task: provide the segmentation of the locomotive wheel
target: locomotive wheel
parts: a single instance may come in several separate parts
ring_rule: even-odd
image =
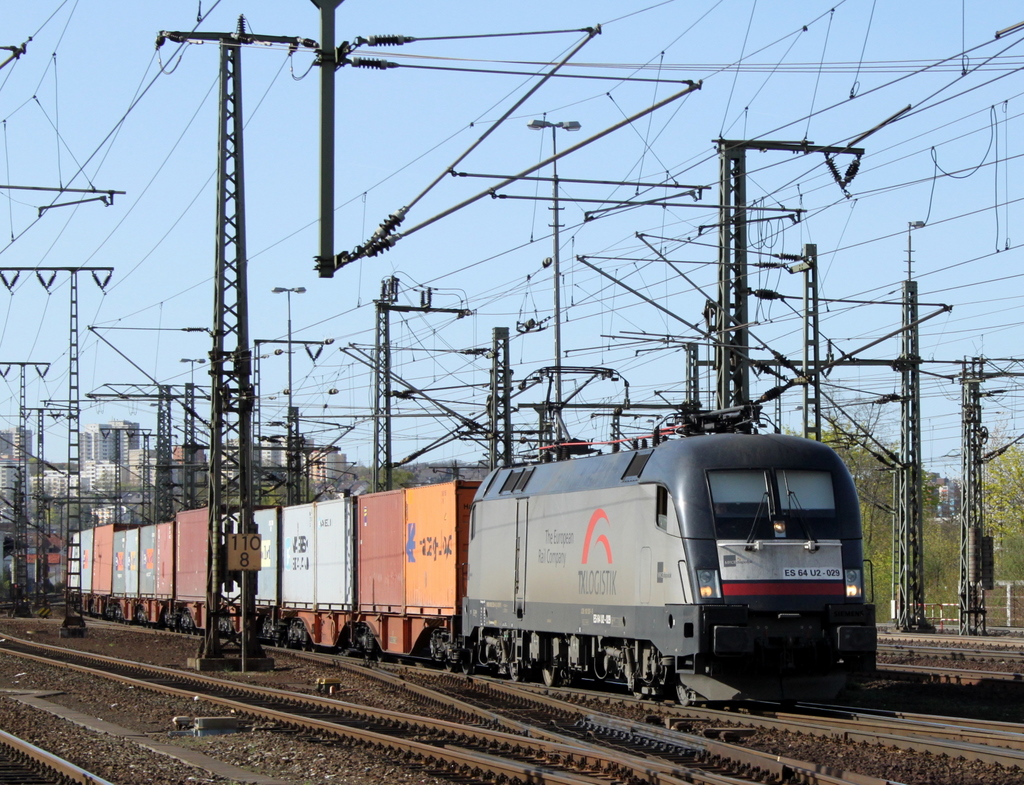
[[[542,667],[541,673],[544,684],[548,687],[560,687],[564,682],[563,673],[561,668],[556,665],[546,665]]]
[[[699,701],[700,697],[693,689],[689,688],[679,682],[676,686],[676,696],[680,706],[685,707],[690,706]]]
[[[519,660],[513,660],[508,663],[507,668],[510,680],[514,682],[522,682],[525,677],[525,669]]]

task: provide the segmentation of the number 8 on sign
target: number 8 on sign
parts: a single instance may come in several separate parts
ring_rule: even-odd
[[[258,571],[261,567],[261,536],[257,534],[228,534],[227,538],[228,542],[227,567],[228,571]]]

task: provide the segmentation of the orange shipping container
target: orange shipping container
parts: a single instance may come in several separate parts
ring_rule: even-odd
[[[471,503],[479,482],[458,481],[406,489],[406,531],[405,598],[407,614],[454,615],[460,608],[466,585],[466,567],[468,556],[468,533]]]

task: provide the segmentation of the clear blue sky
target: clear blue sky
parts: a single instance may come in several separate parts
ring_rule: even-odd
[[[964,356],[1015,357],[1024,314],[1019,272],[1023,32],[993,35],[1024,20],[1018,3],[947,0],[929,3],[721,1],[489,3],[346,0],[337,10],[338,41],[394,32],[420,38],[578,29],[601,24],[603,32],[582,48],[562,77],[542,87],[457,168],[475,174],[515,175],[549,155],[550,136],[525,128],[535,118],[582,123],[579,134],[558,133],[559,145],[575,143],[680,90],[679,80],[703,80],[701,89],[559,162],[560,177],[708,185],[704,203],[716,204],[718,169],[713,140],[721,136],[844,144],[910,105],[910,112],[863,141],[867,153],[845,197],[820,156],[750,153],[749,199],[804,212],[799,224],[780,217],[752,229],[752,263],[818,244],[822,299],[878,302],[824,305],[820,328],[837,355],[870,343],[898,328],[900,286],[907,273],[908,221],[928,221],[913,233],[913,270],[923,304],[950,304],[954,309],[923,324],[924,394],[926,469],[958,473],[960,385],[951,380]],[[206,358],[210,339],[181,329],[212,324],[218,51],[215,45],[153,48],[158,30],[232,31],[242,13],[255,33],[319,38],[318,12],[308,0],[125,2],[118,0],[41,0],[4,5],[1,46],[31,41],[24,56],[0,70],[3,183],[124,190],[108,208],[96,202],[37,212],[52,196],[26,191],[0,192],[0,267],[108,265],[116,269],[104,294],[84,275],[80,291],[82,393],[147,379],[119,353],[165,384],[190,378],[188,358]],[[352,424],[339,444],[352,460],[370,461],[372,387],[367,368],[338,349],[352,345],[369,352],[381,279],[394,273],[402,282],[401,302],[419,304],[418,286],[434,286],[433,305],[471,308],[472,318],[415,315],[393,323],[396,370],[403,379],[471,418],[482,413],[489,362],[462,351],[489,345],[494,326],[512,328],[515,379],[552,363],[550,210],[547,201],[486,198],[405,238],[384,256],[351,264],[329,281],[316,278],[318,72],[309,53],[251,46],[243,54],[251,337],[278,341],[286,336],[286,302],[270,288],[305,286],[292,300],[295,339],[335,341],[314,362],[300,351],[294,355],[295,399],[315,440],[331,441]],[[338,70],[336,251],[352,248],[441,174],[536,81],[527,75],[564,56],[583,36],[562,34],[443,40],[359,52],[399,63],[395,70]],[[626,198],[638,189],[565,183],[562,192],[563,364],[613,368],[629,381],[632,402],[679,400],[685,356],[672,345],[635,342],[638,333],[697,339],[685,326],[573,260],[580,254],[690,323],[701,324],[706,295],[715,296],[715,252],[714,209],[640,207],[584,223],[593,200]],[[9,294],[1,287],[0,361],[52,362],[46,379],[29,378],[29,405],[67,397],[68,285],[59,275],[50,292],[24,274]],[[896,405],[871,402],[899,390],[899,376],[886,368],[836,369],[825,392],[891,442],[898,436]],[[800,354],[799,299],[751,302],[756,339],[795,360]],[[414,400],[399,404],[397,459],[448,432],[454,425]],[[486,178],[444,178],[410,213],[403,228],[411,228],[488,187]],[[1024,427],[1015,380],[993,381],[984,414],[991,431],[1013,438]],[[286,358],[270,354],[260,363],[262,420],[283,420]],[[126,417],[156,428],[149,404],[83,403],[83,423]],[[749,287],[800,297],[800,277],[754,267]],[[429,461],[478,460],[483,449],[458,440],[423,457]],[[574,437],[607,439],[609,420],[587,415],[569,422]],[[621,401],[623,384],[605,381],[589,385],[577,402]],[[5,378],[0,426],[16,424],[16,373]],[[63,461],[66,434],[58,423],[47,430],[47,459]],[[781,401],[782,427],[799,428],[799,390]],[[502,191],[521,198],[550,195],[547,183],[521,182]],[[890,338],[862,356],[893,359],[900,347]],[[676,267],[663,263],[635,234],[644,234]],[[550,326],[540,332],[517,332],[530,318]],[[776,384],[767,375],[752,382],[755,395]],[[535,404],[544,393],[536,387],[516,400]],[[515,422],[532,426],[535,416],[524,407]]]

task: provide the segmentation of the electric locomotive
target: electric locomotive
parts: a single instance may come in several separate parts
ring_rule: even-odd
[[[865,601],[859,504],[851,476],[837,454],[824,444],[792,436],[748,433],[709,433],[670,440],[651,448],[494,471],[479,487],[471,511],[468,581],[462,620],[464,646],[473,666],[500,670],[516,680],[540,677],[549,687],[577,678],[624,683],[635,694],[656,697],[674,693],[680,701],[746,699],[829,699],[836,695],[850,671],[873,668],[876,645],[874,607]]]

